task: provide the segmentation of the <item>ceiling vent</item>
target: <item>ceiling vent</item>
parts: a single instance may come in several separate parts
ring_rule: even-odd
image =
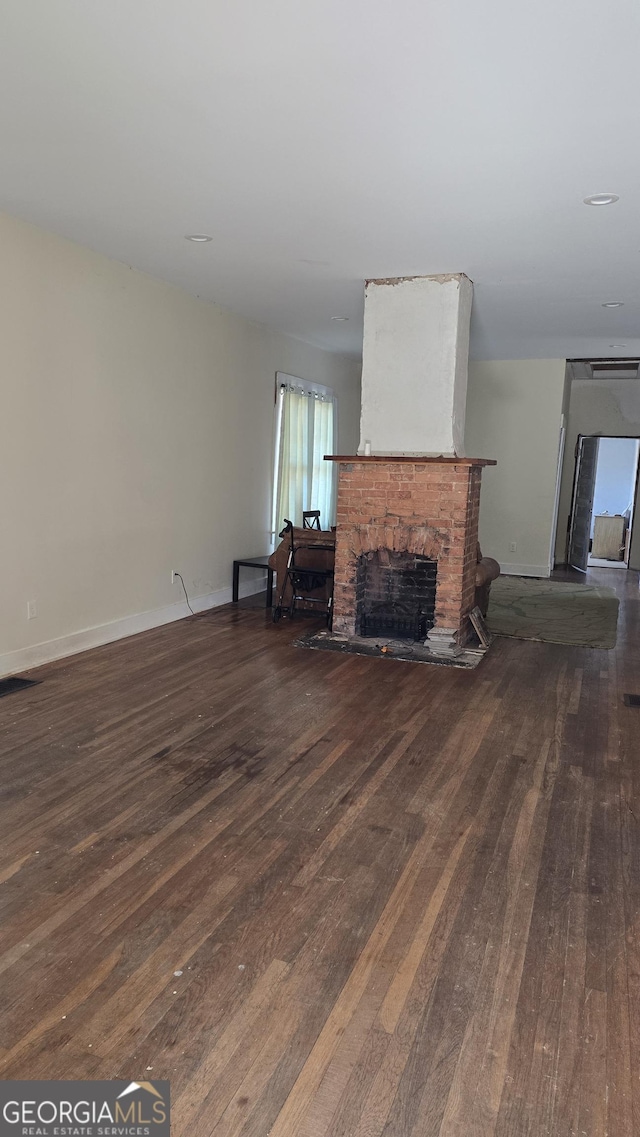
[[[640,360],[637,358],[619,359],[577,359],[568,361],[573,379],[587,380],[618,379],[639,379]]]

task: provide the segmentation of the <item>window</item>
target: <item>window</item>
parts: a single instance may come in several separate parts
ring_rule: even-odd
[[[281,531],[286,517],[298,526],[302,526],[302,514],[304,510],[319,509],[322,528],[328,528],[334,523],[335,499],[335,463],[324,462],[324,455],[333,453],[336,430],[336,400],[331,389],[306,382],[293,376],[277,373],[276,435],[274,491],[273,538]]]

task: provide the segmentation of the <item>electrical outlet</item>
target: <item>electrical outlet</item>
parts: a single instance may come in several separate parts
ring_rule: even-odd
[[[509,547],[509,551],[513,553],[517,552],[517,543],[515,542],[510,542]]]
[[[27,619],[29,620],[33,619],[37,617],[37,604],[35,600],[27,601]]]
[[[173,585],[175,582],[175,570],[172,570],[171,573],[171,584]]]

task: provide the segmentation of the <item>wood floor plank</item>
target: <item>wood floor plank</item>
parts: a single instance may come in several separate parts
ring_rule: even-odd
[[[485,965],[491,954],[497,955],[494,975],[484,981],[481,976],[473,1012],[468,1023],[456,1070],[453,1076],[440,1131],[440,1137],[460,1137],[464,1134],[493,1134],[500,1105],[532,911],[549,806],[542,792],[543,781],[549,754],[549,744],[545,742],[534,770],[531,787],[523,800],[506,866],[506,902],[500,928],[492,939],[493,953],[486,952]],[[468,1113],[471,1098],[471,1119]]]
[[[640,598],[637,573],[610,573],[621,600],[619,643],[612,652],[498,638],[477,671],[298,649],[291,643],[299,626],[275,625],[251,602],[220,608],[36,670],[39,685],[0,701],[0,1071],[4,1078],[170,1078],[176,1137],[594,1137],[632,1137],[640,1128],[640,715],[622,702],[624,692],[640,692]],[[591,579],[608,584],[607,570],[595,570]]]

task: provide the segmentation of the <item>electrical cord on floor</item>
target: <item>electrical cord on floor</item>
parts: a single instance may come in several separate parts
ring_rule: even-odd
[[[190,612],[195,615],[195,613],[190,604],[187,592],[182,575],[178,572],[174,570],[174,576],[180,579],[185,596],[186,602]]]

